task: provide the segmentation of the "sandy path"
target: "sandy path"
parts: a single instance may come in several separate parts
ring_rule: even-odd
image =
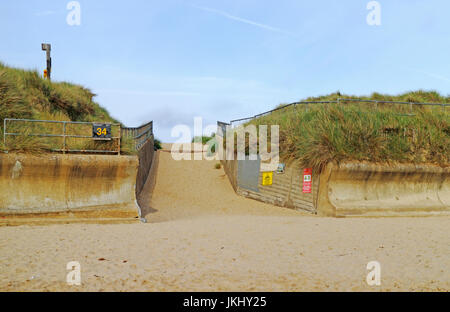
[[[213,167],[218,162],[210,161],[186,160],[174,161],[169,153],[171,145],[163,144],[164,150],[159,155],[156,183],[151,200],[149,204],[151,213],[144,212],[143,214],[149,222],[158,222],[203,216],[244,215],[300,216],[309,214],[294,211],[290,209],[275,207],[271,205],[244,198],[236,195],[223,169],[218,170]]]
[[[315,217],[236,196],[222,170],[214,169],[214,162],[200,161],[174,162],[168,153],[161,153],[156,184],[147,214],[148,224],[94,225],[87,224],[5,227],[0,228],[0,291],[41,290],[66,290],[99,291],[103,290],[144,291],[303,291],[353,290],[376,291],[407,290],[450,291],[450,217],[430,218],[333,219]],[[66,286],[66,264],[70,261],[80,261],[82,273],[82,286]],[[369,287],[366,283],[366,263],[373,260],[380,261],[382,286]]]

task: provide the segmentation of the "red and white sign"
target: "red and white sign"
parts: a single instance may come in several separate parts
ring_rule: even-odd
[[[304,169],[303,174],[303,193],[312,193],[312,169],[310,168],[306,168],[308,169]]]

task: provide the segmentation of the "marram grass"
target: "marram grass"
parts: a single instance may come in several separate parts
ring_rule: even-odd
[[[376,107],[371,103],[354,103],[342,101],[338,104],[325,104],[299,105],[286,108],[260,118],[251,121],[246,124],[265,125],[280,125],[280,157],[286,161],[296,161],[305,167],[310,167],[317,171],[321,171],[330,162],[353,161],[388,162],[421,163],[430,163],[448,167],[450,156],[450,119],[449,108],[422,105],[414,106],[406,105],[380,104]],[[376,94],[365,99],[418,102],[440,102],[448,103],[450,99],[433,92],[416,91],[395,97]],[[335,100],[335,94],[325,97],[307,99],[316,101]]]
[[[22,122],[8,123],[7,128],[9,132],[25,134],[20,136],[7,136],[6,147],[3,141],[3,122],[5,118],[9,118],[63,121],[76,121],[120,123],[110,116],[108,112],[93,100],[94,94],[88,89],[78,85],[64,82],[51,82],[41,77],[38,72],[8,67],[0,63],[0,133],[1,137],[0,150],[6,150],[14,152],[37,153],[47,152],[53,149],[59,149],[63,147],[63,139],[46,137],[30,136],[30,134],[62,134],[62,124],[26,123]],[[68,138],[66,148],[85,150],[90,149],[106,149],[117,150],[118,140],[106,141],[93,141],[89,139],[72,139]],[[72,125],[67,125],[66,134],[90,136],[92,131],[90,126]],[[134,154],[134,141],[129,138],[121,138],[121,151],[125,154]],[[117,127],[113,127],[113,136],[118,136]]]

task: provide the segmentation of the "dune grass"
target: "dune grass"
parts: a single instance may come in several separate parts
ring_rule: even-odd
[[[215,137],[215,134],[210,135],[212,136],[196,136],[192,139],[192,143],[199,143],[201,142],[203,146],[204,145],[208,143],[210,141]]]
[[[215,135],[215,133],[212,133],[211,136],[207,136],[203,135],[201,136],[197,136],[193,137],[192,142],[193,143],[200,143],[204,146],[205,144],[207,147],[207,152],[209,156],[210,156],[216,153],[216,145],[217,141]]]
[[[159,150],[162,149],[162,142],[158,139],[155,138],[154,141],[154,148],[155,150]]]
[[[338,104],[320,104],[292,106],[246,123],[257,125],[280,125],[280,156],[285,161],[297,161],[304,167],[310,167],[319,172],[330,162],[340,162],[346,160],[382,162],[430,163],[445,166],[449,166],[450,150],[450,119],[449,108],[419,105],[399,105],[378,103],[376,107],[372,104],[348,102],[342,101]],[[450,103],[450,98],[442,96],[435,92],[417,91],[395,96],[375,94],[369,97],[359,97],[359,99],[371,99],[391,101]],[[337,99],[337,93],[327,96],[306,99],[310,101],[327,101]],[[351,98],[358,99],[358,97],[342,96],[342,98]]]
[[[20,133],[20,136],[7,136],[6,147],[3,141],[3,122],[5,118],[11,118],[58,121],[77,121],[111,123],[120,124],[117,120],[111,117],[108,112],[97,103],[93,101],[94,94],[88,89],[81,86],[65,82],[51,82],[41,77],[38,72],[13,68],[0,64],[0,116],[1,128],[0,132],[1,138],[0,149],[17,152],[38,153],[47,152],[54,149],[61,149],[63,145],[63,138],[54,138],[33,136],[29,134],[63,134],[62,124],[13,122],[9,122],[7,126],[8,132]],[[81,139],[67,138],[66,147],[71,149],[88,150],[118,150],[118,140],[104,141],[94,141],[90,139]],[[67,124],[66,134],[72,135],[91,136],[93,131],[90,125],[79,125]],[[135,153],[133,140],[129,138],[121,138],[121,151],[125,154],[131,154]],[[112,136],[119,136],[118,127],[112,126]]]

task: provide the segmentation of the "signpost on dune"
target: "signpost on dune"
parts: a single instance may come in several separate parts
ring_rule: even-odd
[[[51,80],[51,54],[50,56],[51,50],[51,44],[42,43],[42,50],[45,51],[46,51],[46,58],[47,68],[48,69],[44,70],[44,77],[48,79],[49,80]]]

